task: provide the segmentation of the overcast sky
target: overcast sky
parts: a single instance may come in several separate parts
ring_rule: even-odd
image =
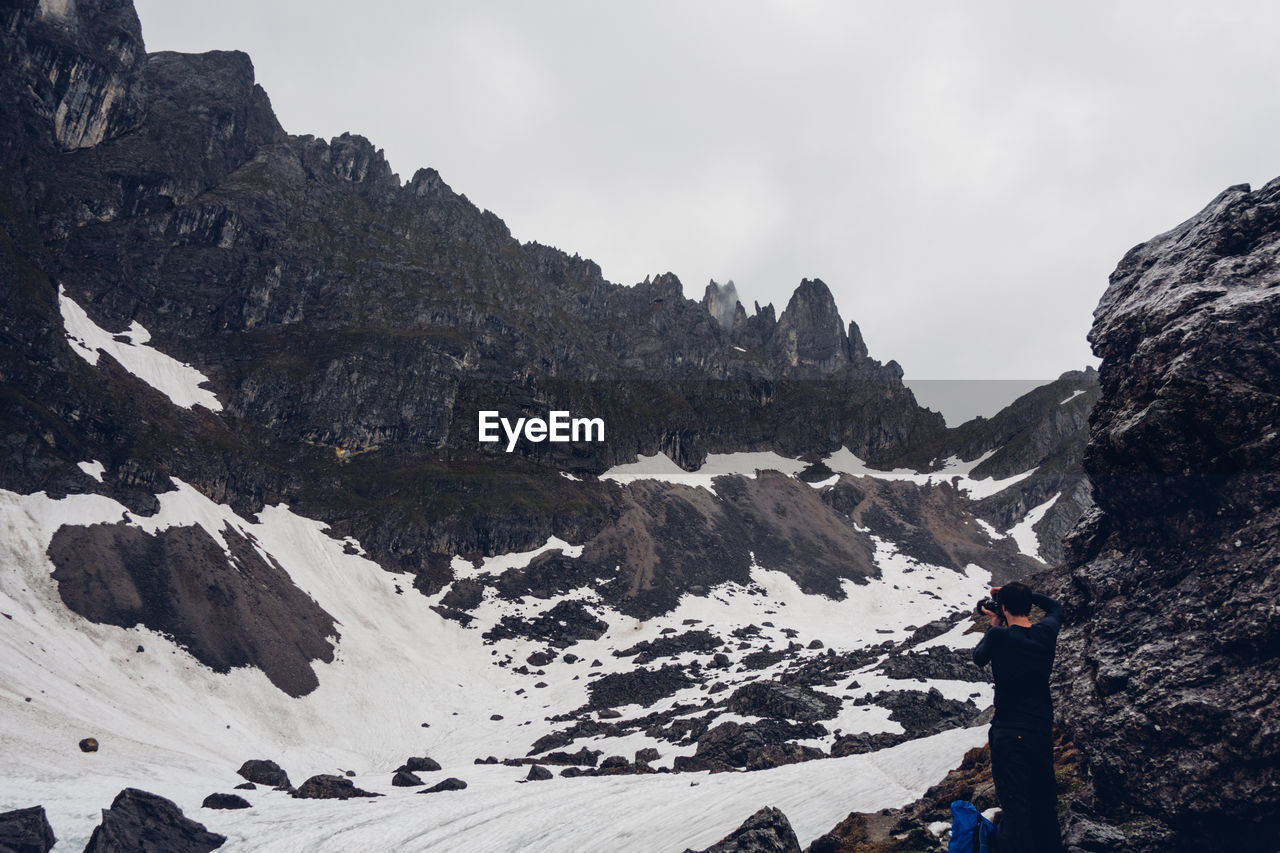
[[[148,50],[246,50],[287,132],[327,137],[357,131],[382,149],[404,181],[420,166],[433,166],[455,190],[502,217],[518,240],[543,242],[598,261],[607,279],[627,285],[668,270],[681,277],[687,297],[700,298],[708,279],[733,280],[744,301],[783,306],[802,277],[820,277],[832,288],[844,319],[858,322],[874,358],[899,361],[909,379],[1042,380],[1094,362],[1084,339],[1108,275],[1128,248],[1187,219],[1231,183],[1263,183],[1280,173],[1280,56],[1271,37],[1280,31],[1280,4],[1204,2],[856,2],[848,1],[438,2],[434,0],[135,0]]]

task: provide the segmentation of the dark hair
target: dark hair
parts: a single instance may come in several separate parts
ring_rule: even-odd
[[[1030,614],[1032,593],[1031,589],[1026,585],[1020,582],[1014,582],[1001,587],[996,596],[996,601],[1012,616],[1026,616]]]

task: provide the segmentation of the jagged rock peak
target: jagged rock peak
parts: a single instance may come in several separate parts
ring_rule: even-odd
[[[20,49],[10,52],[7,60],[23,83],[22,100],[55,148],[65,151],[91,147],[139,127],[145,115],[144,85],[145,53],[140,24],[132,3],[95,0],[19,0],[0,11],[0,33],[24,43]]]
[[[353,183],[368,183],[373,184],[390,183],[399,186],[398,176],[393,173],[382,149],[375,148],[372,142],[363,136],[347,132],[330,140],[328,148],[328,162],[335,175]]]
[[[849,363],[849,340],[830,289],[819,279],[805,279],[797,288],[778,320],[775,344],[790,367],[810,367],[822,371],[829,371]]]
[[[728,330],[733,327],[741,304],[734,282],[730,280],[723,285],[718,284],[714,279],[709,282],[703,298],[702,303],[710,315],[722,329]]]

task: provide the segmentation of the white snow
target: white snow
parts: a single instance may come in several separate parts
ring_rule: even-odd
[[[638,457],[638,462],[615,466],[601,475],[600,479],[615,481],[625,485],[638,480],[653,480],[694,487],[702,487],[715,494],[712,481],[716,476],[734,475],[754,478],[760,471],[773,470],[794,477],[809,467],[807,463],[769,451],[709,455],[704,465],[695,472],[686,472],[664,454]],[[954,456],[946,460],[939,471],[919,472],[908,469],[879,470],[873,468],[846,448],[842,448],[822,460],[837,476],[812,484],[816,489],[834,484],[840,474],[893,481],[904,480],[919,484],[952,483],[974,501],[996,494],[1035,473],[1035,468],[1001,480],[991,478],[973,479],[970,475],[975,468],[995,454],[994,450],[966,462]]]
[[[695,472],[684,471],[665,454],[638,457],[638,462],[615,466],[600,476],[601,480],[612,480],[624,485],[639,480],[653,480],[694,487],[701,487],[715,494],[712,483],[715,477],[732,475],[755,478],[760,471],[773,470],[792,476],[806,469],[809,465],[797,459],[789,459],[773,451],[763,452],[743,452],[727,454],[709,454],[703,465]]]
[[[536,676],[495,665],[509,656],[516,665],[545,644],[522,639],[485,644],[480,634],[504,615],[541,613],[561,599],[500,601],[489,590],[468,630],[429,609],[439,599],[397,590],[410,584],[343,547],[358,543],[329,536],[324,525],[279,506],[267,507],[252,521],[177,481],[153,516],[138,516],[103,495],[73,495],[63,499],[0,492],[0,738],[6,773],[0,781],[0,810],[43,804],[65,849],[80,849],[120,788],[136,786],[174,799],[185,812],[230,837],[227,850],[437,849],[674,851],[713,844],[764,804],[782,807],[806,844],[854,810],[874,810],[911,801],[982,741],[981,730],[957,730],[876,753],[750,773],[625,776],[519,784],[527,768],[473,765],[475,757],[524,755],[536,738],[566,725],[544,719],[582,706],[593,673],[631,670],[635,662],[611,653],[671,629],[705,628],[725,638],[732,629],[771,620],[747,650],[725,647],[734,664],[719,677],[730,686],[777,673],[786,663],[762,672],[735,672],[741,656],[767,646],[821,639],[828,647],[856,648],[907,635],[906,625],[938,618],[985,592],[990,575],[973,565],[963,574],[918,563],[875,539],[881,577],[861,585],[846,582],[844,601],[805,595],[787,574],[755,565],[751,585],[721,584],[706,597],[685,596],[673,613],[644,623],[609,610],[589,588],[564,596],[585,599],[611,627],[600,639],[576,644],[577,664],[557,659]],[[320,686],[300,700],[286,696],[254,668],[215,674],[167,638],[147,629],[93,624],[64,608],[46,549],[60,525],[122,522],[150,532],[194,523],[222,542],[228,525],[281,565],[296,585],[334,617],[340,634],[333,663],[314,663]],[[358,802],[298,801],[274,791],[245,792],[258,807],[240,813],[201,810],[203,796],[239,783],[235,769],[248,757],[279,760],[296,784],[315,773],[354,769],[357,784],[389,796]],[[422,796],[389,786],[391,773],[408,755],[430,755],[445,766],[427,782],[454,775],[469,782],[468,790]],[[578,559],[583,548],[552,538],[534,551],[454,564],[460,576],[512,570],[553,549]],[[647,745],[660,750],[660,767],[693,750],[637,734],[575,742],[627,757]],[[863,690],[937,688],[957,699],[983,687],[961,682],[906,682],[860,672]],[[895,730],[883,708],[847,706],[837,721],[845,732]],[[704,699],[707,691],[695,686],[650,706],[618,709],[629,717]],[[82,755],[75,744],[88,735],[102,742],[100,752]]]
[[[544,553],[559,550],[567,556],[575,559],[581,556],[583,549],[582,545],[574,546],[552,535],[541,547],[527,552],[516,552],[483,558],[478,568],[472,563],[460,557],[454,557],[451,566],[456,580],[473,578],[483,574],[501,574],[509,570],[520,569],[528,566],[534,558]]]
[[[955,730],[874,753],[805,763],[749,773],[693,774],[562,779],[519,785],[517,768],[473,768],[466,791],[419,796],[409,791],[390,789],[386,798],[359,802],[297,801],[276,792],[249,793],[251,800],[270,801],[266,807],[233,812],[199,812],[209,828],[229,836],[224,851],[253,850],[283,853],[365,850],[482,850],[488,853],[578,853],[595,850],[671,853],[714,844],[763,806],[776,806],[786,814],[803,846],[830,829],[853,810],[870,811],[902,805],[916,798],[958,762],[965,752],[985,742],[985,728]],[[204,789],[198,789],[187,800],[192,803]]]
[[[1028,511],[1023,520],[1009,530],[1008,535],[1014,539],[1022,553],[1035,559],[1044,562],[1040,554],[1040,543],[1037,535],[1033,528],[1045,515],[1058,499],[1061,493],[1055,493],[1049,500]]]
[[[1086,392],[1083,390],[1076,390],[1069,396],[1061,401],[1059,405],[1064,405],[1068,403],[1072,400],[1079,396],[1083,395]]]
[[[223,410],[221,404],[212,392],[199,386],[209,381],[208,377],[190,365],[182,363],[147,345],[151,334],[135,320],[128,331],[114,335],[98,327],[81,307],[59,286],[59,301],[66,333],[74,351],[91,365],[97,365],[101,352],[111,357],[129,372],[166,395],[176,405],[186,408],[202,405],[214,412]]]
[[[834,471],[855,476],[894,481],[907,481],[922,485],[938,483],[952,483],[972,500],[978,500],[995,494],[1030,476],[1036,469],[1032,469],[1001,480],[990,478],[974,479],[970,476],[973,470],[997,452],[992,450],[972,460],[964,461],[954,456],[945,460],[941,469],[933,472],[918,472],[908,469],[882,470],[871,468],[861,459],[846,448],[841,448],[826,459],[825,464]]]
[[[77,463],[77,466],[87,475],[91,477],[100,483],[103,482],[103,475],[105,472],[105,465],[98,460]]]

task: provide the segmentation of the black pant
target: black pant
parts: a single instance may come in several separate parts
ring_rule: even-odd
[[[1021,729],[992,726],[989,731],[993,778],[1002,813],[999,826],[998,849],[1001,853],[1059,853],[1062,849],[1056,811],[1057,795],[1053,764],[1052,740],[1050,734]]]

